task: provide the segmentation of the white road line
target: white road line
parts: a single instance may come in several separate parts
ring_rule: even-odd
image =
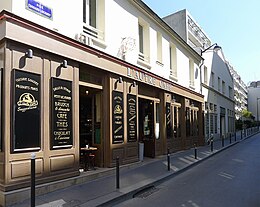
[[[170,168],[174,171],[175,171],[175,172],[179,170],[179,168],[171,164]],[[168,166],[168,162],[166,161],[164,161],[163,164],[167,166]]]
[[[243,163],[244,161],[240,159],[231,159],[236,162]]]
[[[67,203],[62,199],[55,201],[40,205],[36,206],[39,207],[61,207],[65,204]]]
[[[178,158],[178,159],[188,164],[192,164],[193,162],[181,157]]]
[[[223,172],[219,173],[218,175],[226,178],[231,180],[235,177],[233,175]]]

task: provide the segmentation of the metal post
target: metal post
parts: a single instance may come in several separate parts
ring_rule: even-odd
[[[241,141],[243,137],[243,130],[241,130]]]
[[[167,150],[167,161],[168,171],[170,171],[170,158],[169,147]]]
[[[213,152],[213,138],[211,138],[211,152]]]
[[[116,188],[119,189],[120,188],[119,179],[119,158],[117,155],[116,160]]]
[[[235,141],[236,143],[236,130],[234,133]]]
[[[224,137],[222,135],[222,147],[224,147]]]
[[[230,135],[230,145],[232,143],[231,136],[231,132]]]
[[[197,148],[195,143],[194,145],[194,156],[196,160],[197,158]]]
[[[35,153],[32,153],[31,156],[31,207],[35,207],[35,157],[36,157]]]

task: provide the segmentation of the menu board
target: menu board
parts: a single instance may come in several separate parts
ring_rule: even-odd
[[[52,93],[52,122],[51,139],[52,147],[53,149],[58,148],[67,147],[71,147],[73,143],[72,134],[72,83],[71,81],[63,80],[55,78],[52,78],[51,83],[52,83],[51,87]]]
[[[122,143],[124,142],[124,121],[123,98],[123,94],[122,92],[114,91],[112,93],[112,127],[113,131],[112,134],[112,138],[113,144]]]
[[[41,87],[40,83],[41,77],[40,75],[22,71],[18,70],[13,70],[13,84],[14,82],[13,93],[14,97],[12,102],[13,110],[12,140],[12,151],[35,150],[40,148],[40,131],[41,109],[40,102],[41,104],[40,95],[40,91]]]
[[[166,103],[166,122],[167,134],[167,138],[171,138],[172,136],[172,131],[171,116],[171,105],[170,103]]]
[[[137,140],[137,122],[136,124],[137,120],[137,113],[136,106],[137,108],[136,101],[136,96],[131,94],[128,94],[127,97],[127,138],[128,142],[136,142]]]

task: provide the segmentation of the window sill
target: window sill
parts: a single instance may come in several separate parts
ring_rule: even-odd
[[[162,67],[165,65],[160,61],[159,62],[157,59],[156,64]]]
[[[178,80],[177,76],[170,75],[169,78],[174,81],[178,82]]]
[[[137,62],[138,64],[148,69],[151,69],[151,66],[149,62],[144,61],[140,59],[138,59]]]

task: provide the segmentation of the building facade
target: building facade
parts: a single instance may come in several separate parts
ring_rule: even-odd
[[[253,81],[248,85],[247,90],[248,88],[248,110],[253,113],[252,114],[255,118],[256,121],[260,121],[260,81]]]
[[[201,81],[200,86],[201,93],[204,95],[205,106],[205,138],[209,139],[212,135],[217,138],[227,137],[229,134],[234,132],[235,128],[234,91],[233,79],[231,75],[222,50],[218,47],[214,47],[219,50],[215,50],[213,46],[217,44],[213,44],[199,25],[192,17],[186,9],[184,9],[168,16],[162,19],[169,24],[182,38],[204,58],[200,65],[198,73]]]
[[[139,142],[144,144],[144,156],[153,157],[167,153],[168,148],[173,152],[204,144],[203,104],[204,100],[200,92],[199,65],[202,60],[201,56],[178,35],[148,7],[142,1],[136,0],[123,1],[97,0],[72,2],[68,0],[61,2],[47,0],[43,2],[32,0],[19,1],[1,1],[0,27],[1,53],[0,59],[1,77],[1,111],[0,194],[0,205],[6,205],[24,197],[8,200],[5,193],[28,187],[30,183],[30,160],[35,154],[37,183],[40,184],[79,175],[81,148],[89,145],[97,148],[95,164],[100,167],[113,167],[118,156],[122,164],[139,162]]]
[[[245,84],[241,78],[241,77],[234,68],[235,67],[231,66],[229,62],[227,62],[230,71],[234,81],[234,91],[235,109],[235,116],[236,120],[242,120],[242,112],[245,110],[247,110],[248,104],[248,92],[246,84]]]

